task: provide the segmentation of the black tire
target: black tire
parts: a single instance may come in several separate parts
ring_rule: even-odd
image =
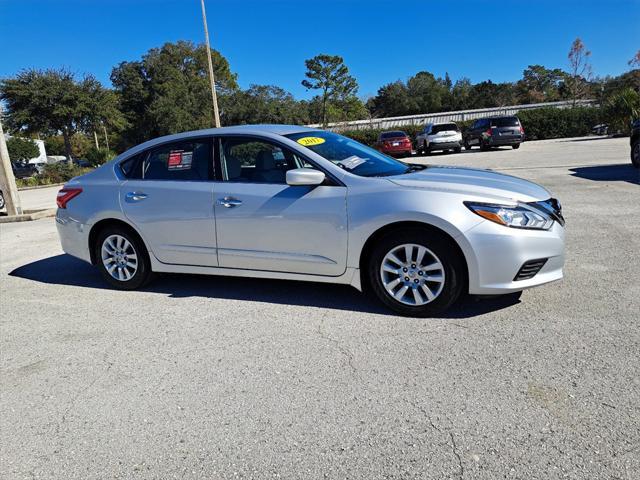
[[[427,229],[411,228],[390,233],[381,238],[373,248],[366,264],[366,271],[364,277],[367,283],[366,288],[381,302],[389,308],[405,316],[420,317],[431,317],[443,312],[459,299],[466,285],[465,276],[466,269],[464,263],[457,249],[452,247],[452,241],[442,233]],[[406,304],[395,299],[387,291],[383,283],[381,271],[381,265],[386,255],[395,248],[405,244],[414,244],[425,247],[436,255],[443,267],[444,273],[444,284],[439,294],[430,302],[419,306]]]
[[[107,282],[111,285],[118,289],[125,290],[134,290],[140,288],[148,283],[152,278],[151,266],[147,250],[140,238],[130,230],[116,225],[108,226],[101,230],[97,236],[94,248],[94,252],[96,265]],[[103,245],[108,238],[117,235],[127,240],[132,248],[133,252],[137,258],[135,273],[129,278],[125,280],[118,280],[109,272],[103,260],[102,253],[102,249]],[[128,248],[127,252],[132,252]]]
[[[640,139],[636,139],[631,148],[631,159],[632,165],[636,168],[640,168]]]
[[[455,149],[454,147],[454,152],[457,153],[461,153],[462,149],[461,147],[456,147]]]
[[[516,144],[512,145],[512,147],[515,151],[515,149],[519,149],[520,148],[520,144]]]

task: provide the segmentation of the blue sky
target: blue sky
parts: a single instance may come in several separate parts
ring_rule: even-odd
[[[300,84],[304,76],[304,60],[319,53],[340,54],[359,81],[361,96],[373,95],[381,85],[427,70],[443,77],[448,71],[452,79],[467,77],[476,82],[489,79],[495,82],[517,80],[528,64],[542,64],[548,67],[566,67],[566,55],[572,41],[579,35],[591,51],[594,74],[617,75],[628,69],[627,62],[640,47],[640,0],[471,1],[389,0],[206,0],[213,47],[226,56],[244,88],[252,83],[280,85],[301,99],[311,96]],[[91,73],[108,86],[111,68],[121,61],[137,59],[150,48],[181,39],[203,42],[200,0],[0,0],[0,41],[4,49],[0,61],[0,77],[12,76],[24,68],[66,67],[77,73]]]

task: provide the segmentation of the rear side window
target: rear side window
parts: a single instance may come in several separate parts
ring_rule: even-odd
[[[515,127],[520,125],[519,119],[516,117],[503,117],[501,118],[497,118],[492,120],[492,126],[499,127]]]
[[[211,178],[213,163],[211,148],[211,142],[207,139],[177,142],[163,145],[148,152],[142,163],[142,178],[148,180],[172,180],[195,181],[205,181]]]
[[[144,153],[132,156],[120,163],[120,168],[123,174],[126,178],[135,179],[141,178],[141,171],[142,161],[146,155],[146,152]]]

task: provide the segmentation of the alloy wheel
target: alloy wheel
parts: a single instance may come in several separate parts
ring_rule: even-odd
[[[435,300],[442,292],[445,282],[445,273],[443,265],[439,258],[430,250],[422,245],[414,244],[403,244],[392,248],[384,257],[380,266],[380,274],[384,288],[389,295],[401,303],[412,306],[419,306],[427,304]]]
[[[115,279],[122,282],[128,281],[135,276],[138,269],[138,256],[131,242],[121,235],[113,234],[104,239],[101,249],[101,256],[103,265],[108,273]]]

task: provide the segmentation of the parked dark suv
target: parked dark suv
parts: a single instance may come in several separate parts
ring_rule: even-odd
[[[464,147],[467,151],[473,146],[479,146],[481,150],[486,150],[492,147],[503,146],[510,146],[514,149],[519,148],[521,142],[524,141],[524,130],[517,116],[503,116],[501,117],[485,118],[476,120],[464,133],[463,138]]]
[[[635,121],[634,120],[633,124],[630,141],[631,151],[631,161],[633,166],[640,169],[640,119],[639,119]]]

